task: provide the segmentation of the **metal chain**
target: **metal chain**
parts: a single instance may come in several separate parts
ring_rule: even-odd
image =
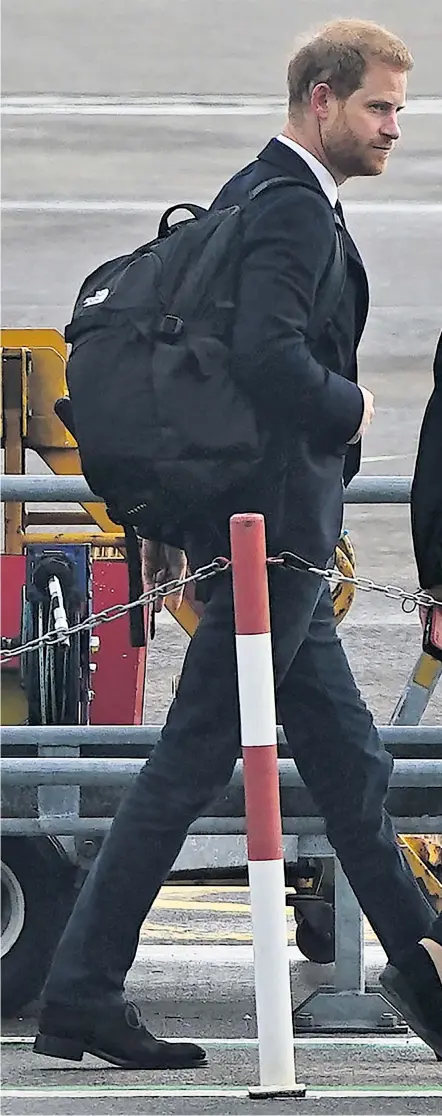
[[[437,599],[424,590],[418,590],[413,593],[395,585],[382,585],[368,578],[360,577],[350,577],[344,575],[334,568],[322,569],[311,564],[303,558],[291,552],[282,552],[276,559],[269,559],[270,564],[278,564],[299,572],[315,574],[330,582],[336,582],[353,585],[364,592],[378,592],[392,599],[401,600],[403,605],[408,602],[413,606],[409,611],[413,611],[416,606],[427,608],[434,606],[442,607],[442,601]],[[295,565],[297,561],[301,566]]]
[[[62,633],[50,631],[19,646],[2,651],[0,655],[0,663],[4,662],[38,649],[46,644],[55,644],[69,636],[85,630],[91,629],[103,623],[107,623],[119,618],[127,613],[133,608],[150,605],[158,599],[163,598],[179,591],[187,585],[208,579],[230,567],[230,563],[228,559],[220,557],[215,559],[209,564],[198,569],[193,574],[189,574],[181,579],[174,579],[143,594],[134,601],[123,604],[115,604],[97,613],[93,613],[84,620],[68,628]]]
[[[181,579],[175,579],[141,595],[136,601],[111,606],[100,612],[91,615],[85,620],[67,629],[64,633],[48,632],[20,646],[3,651],[0,655],[0,664],[34,650],[45,644],[54,644],[66,637],[111,621],[121,617],[135,607],[146,606],[183,589],[189,584],[205,580],[229,568],[231,564],[227,558],[219,557],[207,565]],[[334,568],[322,569],[311,564],[305,559],[291,552],[282,552],[276,557],[268,558],[268,564],[282,566],[301,573],[312,573],[323,578],[329,582],[336,582],[353,585],[364,592],[378,592],[392,599],[401,600],[403,607],[407,602],[412,605],[411,612],[417,606],[425,608],[433,606],[442,607],[442,602],[423,590],[419,590],[413,593],[394,585],[382,585],[368,578],[345,576]]]

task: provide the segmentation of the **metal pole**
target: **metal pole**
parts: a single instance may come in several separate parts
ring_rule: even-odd
[[[285,907],[285,884],[278,768],[276,715],[271,638],[264,516],[259,515],[234,515],[230,521],[237,664],[247,832],[248,867],[251,902],[260,1080],[260,1087],[249,1091],[262,1096],[305,1095],[305,1086],[297,1085],[296,1079],[287,926]]]
[[[70,758],[52,754],[51,758],[35,757],[1,757],[2,780],[4,785],[57,785],[109,786],[121,785],[136,776],[145,762],[145,758]],[[390,783],[391,788],[442,787],[442,759],[417,760],[407,759],[396,761]],[[295,763],[290,760],[279,760],[274,766],[274,777],[272,755],[272,777],[279,778],[283,787],[302,789],[305,785]],[[247,788],[248,771],[250,771],[250,760],[247,752],[243,761],[237,761],[229,786],[233,789],[242,786],[243,778]],[[259,833],[263,834],[263,819],[261,814],[259,821]],[[258,695],[255,691],[254,700],[258,705]]]
[[[92,493],[83,475],[23,475],[12,473],[1,476],[0,491],[2,501],[39,502],[72,502],[86,504],[103,502],[101,498]]]
[[[410,674],[390,719],[391,725],[418,725],[422,718],[439,681],[442,676],[442,663],[433,658],[426,653],[421,652]]]
[[[17,747],[42,744],[49,745],[67,745],[93,747],[97,745],[114,747],[118,745],[153,746],[158,740],[163,726],[159,725],[71,725],[57,726],[3,725],[1,731],[1,740],[2,748]],[[442,745],[442,725],[432,726],[402,726],[381,726],[377,728],[383,743],[388,747],[404,745],[408,748],[419,746]],[[285,743],[285,736],[281,727],[278,727],[278,743]]]
[[[344,503],[408,504],[410,500],[411,478],[406,477],[386,476],[369,477],[359,476],[344,490]]]
[[[36,817],[3,817],[1,821],[1,834],[13,836],[35,836],[44,833],[63,836],[74,834],[90,835],[104,833],[111,826],[113,817],[92,817],[66,818],[59,816],[46,819],[40,819]],[[311,816],[307,817],[284,817],[284,836],[299,836],[303,856],[315,855],[326,856],[332,855],[332,850],[325,836],[325,824],[322,818]],[[192,824],[189,830],[190,835],[217,836],[243,835],[246,831],[245,818],[238,816],[218,816],[214,817],[202,817]],[[393,822],[397,831],[409,834],[433,834],[442,832],[442,815],[434,817],[393,817]]]
[[[335,988],[337,992],[349,991],[364,992],[364,943],[362,911],[351,887],[342,869],[339,859],[335,857]]]
[[[55,502],[102,503],[101,498],[92,493],[83,476],[73,475],[23,475],[10,473],[1,477],[1,497],[3,501],[37,502],[42,501]],[[344,493],[345,503],[380,503],[408,504],[410,497],[411,477],[381,476],[361,476],[353,480]]]

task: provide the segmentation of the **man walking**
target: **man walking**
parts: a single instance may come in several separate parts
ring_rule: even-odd
[[[399,133],[398,115],[405,102],[407,74],[414,62],[403,42],[375,24],[350,20],[329,24],[295,54],[288,69],[289,113],[283,132],[223,188],[213,204],[217,208],[245,202],[251,189],[273,176],[292,177],[298,190],[271,190],[245,208],[244,252],[233,341],[233,372],[252,402],[270,442],[264,468],[251,487],[190,538],[187,551],[192,568],[227,550],[229,516],[239,510],[265,514],[269,554],[291,549],[321,568],[332,560],[342,521],[343,487],[359,470],[360,440],[374,413],[372,393],[357,386],[356,354],[368,312],[368,285],[360,254],[346,229],[337,189],[347,178],[382,174]],[[43,1054],[79,1059],[86,1050],[117,1065],[136,1068],[191,1067],[203,1064],[205,1052],[194,1044],[161,1042],[151,1035],[123,994],[125,977],[135,957],[140,928],[183,843],[190,824],[226,786],[240,752],[232,599],[229,575],[213,581],[204,616],[189,647],[177,695],[155,751],[122,802],[106,842],[85,883],[54,958],[46,986],[35,1050]],[[290,750],[326,824],[329,837],[363,909],[387,953],[389,962],[381,980],[411,1026],[437,1053],[442,1054],[442,930],[403,859],[384,806],[392,765],[356,686],[337,635],[329,589],[317,576],[271,569],[270,586],[275,673],[278,705]],[[320,337],[313,336],[314,310],[328,277],[335,247],[335,220],[342,221],[347,273],[342,295]],[[148,543],[145,548],[146,575],[153,579],[159,567],[184,560],[165,549],[153,559]]]

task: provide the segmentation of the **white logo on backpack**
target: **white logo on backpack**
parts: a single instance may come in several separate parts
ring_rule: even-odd
[[[105,301],[108,296],[110,292],[109,288],[105,288],[103,289],[97,290],[93,296],[90,296],[83,301],[83,306],[86,307],[96,305],[101,303]]]

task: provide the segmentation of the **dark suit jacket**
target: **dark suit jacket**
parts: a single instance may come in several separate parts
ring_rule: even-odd
[[[365,324],[368,307],[368,286],[362,262],[350,235],[346,231],[347,276],[343,294],[331,324],[312,346],[307,339],[318,287],[331,258],[335,234],[333,211],[318,181],[301,157],[274,138],[253,162],[236,174],[223,188],[212,204],[213,209],[243,203],[252,189],[268,178],[293,176],[300,190],[272,190],[254,199],[244,212],[244,255],[238,294],[234,344],[234,374],[252,401],[264,429],[271,434],[265,465],[253,484],[225,506],[210,537],[207,524],[196,547],[199,559],[227,550],[228,518],[235,511],[260,511],[266,518],[269,553],[290,548],[318,565],[330,560],[341,528],[344,472],[346,484],[359,468],[360,448],[345,446],[359,426],[363,409],[362,394],[356,386],[357,374],[356,351]]]
[[[411,493],[411,518],[414,548],[421,588],[429,589],[442,584],[442,332],[437,345],[433,366],[434,378],[434,389],[427,405],[422,422]]]

